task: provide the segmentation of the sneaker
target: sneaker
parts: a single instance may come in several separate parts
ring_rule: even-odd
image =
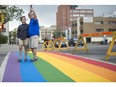
[[[30,62],[34,62],[38,60],[37,58],[34,58],[30,60]]]
[[[39,60],[37,59],[39,58],[34,58],[35,61]]]
[[[21,62],[21,59],[18,59],[18,62]]]
[[[26,57],[24,60],[24,62],[27,62],[28,61]]]
[[[30,59],[30,62],[35,62],[35,60],[34,59]]]

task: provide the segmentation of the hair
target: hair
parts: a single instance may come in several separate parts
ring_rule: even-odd
[[[27,17],[23,16],[20,18],[20,21],[22,21],[22,18],[26,18]]]

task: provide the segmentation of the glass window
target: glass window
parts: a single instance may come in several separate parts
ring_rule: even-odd
[[[104,32],[104,29],[96,29],[96,32]]]
[[[92,13],[94,11],[92,10],[87,10],[87,13]]]
[[[95,21],[95,24],[103,24],[103,21]]]
[[[71,12],[75,13],[79,12],[79,10],[70,10],[70,13],[73,13]]]
[[[83,32],[83,30],[80,30],[81,35]]]
[[[86,13],[86,10],[80,10],[80,13]]]
[[[73,18],[75,16],[79,16],[79,14],[73,14]]]
[[[109,24],[116,24],[116,21],[109,21]]]
[[[109,32],[113,32],[116,31],[116,29],[109,29]]]
[[[87,16],[84,14],[80,14],[80,18],[81,17]]]
[[[93,14],[87,14],[87,17],[93,17]]]

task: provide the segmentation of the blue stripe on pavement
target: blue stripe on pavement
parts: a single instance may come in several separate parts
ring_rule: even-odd
[[[22,78],[22,81],[27,82],[46,82],[46,81],[36,68],[33,62],[28,62],[30,61],[26,62],[22,61],[21,63],[20,61],[20,70]],[[18,56],[19,56],[19,52],[16,52]],[[23,53],[23,61],[24,59],[24,51]],[[31,58],[27,57],[28,60],[31,60],[29,59]],[[40,67],[42,67],[41,65]]]

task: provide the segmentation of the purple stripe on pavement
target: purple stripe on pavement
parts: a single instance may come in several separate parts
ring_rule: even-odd
[[[11,52],[11,55],[10,53],[9,57],[6,67],[5,72],[3,78],[3,82],[21,82],[22,81],[20,71],[20,63],[17,62],[18,57],[17,59],[18,55],[17,57],[16,52]]]

